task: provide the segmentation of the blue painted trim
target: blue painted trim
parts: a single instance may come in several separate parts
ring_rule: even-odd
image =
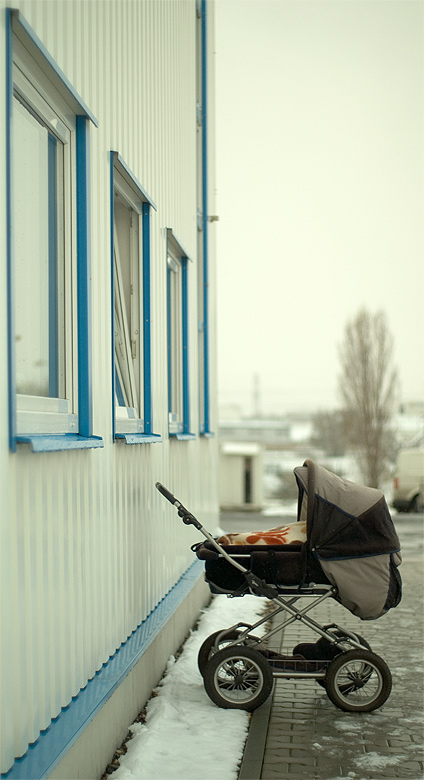
[[[21,11],[12,9],[10,12],[12,17],[12,24],[17,35],[24,40],[32,55],[31,48],[35,47],[54,74],[66,88],[74,104],[73,108],[77,115],[84,115],[98,128],[98,121],[67,78],[29,24],[23,15]]]
[[[202,0],[201,9],[202,73],[202,198],[203,220],[203,329],[204,351],[203,357],[204,383],[204,424],[202,433],[210,433],[210,389],[209,348],[209,275],[208,252],[208,125],[208,95],[207,90],[208,86],[207,77],[207,5],[206,0]]]
[[[194,262],[190,256],[187,252],[184,247],[171,228],[167,228],[167,238],[170,244],[174,244],[174,252],[176,252],[177,256],[180,256],[191,262]]]
[[[173,438],[179,441],[186,441],[196,439],[197,437],[195,433],[191,433],[187,431],[188,432],[178,433],[170,433],[169,435],[171,439]]]
[[[182,275],[182,367],[183,399],[183,433],[186,434],[190,432],[190,398],[189,375],[189,331],[188,324],[189,320],[188,315],[188,267],[187,258],[183,256],[181,269]]]
[[[172,409],[172,356],[171,311],[171,271],[167,264],[167,360],[168,382],[168,413],[171,413]],[[168,258],[168,236],[167,239],[167,247],[166,258]]]
[[[91,337],[92,316],[91,307],[91,231],[90,208],[90,139],[88,122],[85,116],[76,116],[76,159],[77,229],[77,280],[78,314],[78,428],[80,435],[87,437],[92,437],[92,370]]]
[[[116,433],[115,395],[116,391],[115,383],[116,381],[115,341],[115,292],[114,265],[115,261],[114,257],[114,235],[115,215],[113,185],[113,165],[114,153],[110,151],[109,158],[110,169],[109,176],[110,217],[110,295],[111,317],[111,336],[112,352],[111,356],[112,376],[112,441],[115,441]]]
[[[134,444],[155,443],[162,441],[162,437],[160,434],[134,433],[117,433],[116,438],[125,440],[126,444],[130,445]]]
[[[49,396],[55,398],[59,397],[58,347],[58,268],[57,245],[57,140],[49,131],[48,136],[48,278],[48,302],[49,360]]]
[[[15,440],[19,443],[27,443],[31,445],[33,452],[54,452],[67,450],[82,449],[102,448],[104,445],[102,437],[98,436],[85,437],[77,434],[26,434],[22,435],[18,434]]]
[[[15,295],[13,255],[13,139],[13,39],[11,9],[6,9],[6,142],[6,158],[5,162],[6,180],[6,241],[7,263],[7,319],[8,341],[8,412],[9,434],[9,447],[12,452],[16,452],[16,435],[17,425],[16,402],[16,377],[15,332]]]
[[[157,207],[154,202],[147,193],[141,184],[132,172],[125,161],[117,151],[112,151],[111,153],[113,156],[113,162],[117,162],[127,176],[130,180],[132,184],[136,189],[141,196],[142,200],[147,203],[157,212]]]
[[[116,396],[118,400],[118,405],[124,407],[125,407],[125,402],[122,389],[121,383],[118,376],[116,369],[115,371],[115,384]]]
[[[151,293],[150,289],[151,281],[150,258],[150,206],[147,202],[142,205],[142,241],[143,263],[142,269],[143,279],[143,310],[142,314],[143,318],[143,365],[144,419],[144,431],[147,435],[152,433],[152,388],[151,365]]]
[[[112,374],[111,379],[112,399],[112,441],[115,441],[116,435],[116,423],[115,400],[116,387],[115,389],[116,375],[115,346],[115,330],[114,326],[115,318],[115,300],[114,277],[114,153],[112,150],[109,155],[110,167],[110,246],[111,268],[111,362]]]
[[[153,611],[102,667],[80,692],[60,714],[29,748],[22,758],[16,759],[11,769],[1,776],[2,780],[39,780],[48,776],[54,769],[137,663],[203,574],[204,568],[202,562],[196,561],[187,571]]]

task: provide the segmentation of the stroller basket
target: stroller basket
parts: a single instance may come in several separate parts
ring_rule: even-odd
[[[294,471],[299,491],[297,520],[306,524],[306,542],[290,544],[225,544],[214,538],[168,489],[156,482],[156,487],[177,510],[184,523],[194,525],[207,540],[192,547],[205,566],[205,577],[212,593],[242,596],[248,593],[264,597],[273,602],[275,610],[251,626],[241,623],[217,632],[206,639],[199,652],[198,663],[207,694],[219,707],[252,710],[261,705],[271,692],[274,678],[306,677],[315,679],[324,686],[330,700],[341,709],[354,712],[371,711],[381,706],[390,695],[391,675],[386,663],[373,652],[364,638],[335,624],[322,626],[309,616],[309,612],[328,597],[334,598],[355,615],[364,620],[377,618],[398,604],[401,598],[401,579],[397,568],[401,562],[399,541],[382,491],[355,485],[308,460]],[[291,655],[283,655],[266,648],[266,640],[297,620],[320,636],[316,644],[304,643],[294,648]],[[253,631],[282,612],[288,616],[261,639]],[[299,599],[309,599],[309,604],[298,609],[296,604]]]

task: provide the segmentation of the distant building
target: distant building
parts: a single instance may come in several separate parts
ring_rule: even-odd
[[[201,566],[189,548],[200,534],[182,524],[175,511],[154,488],[157,480],[169,487],[210,528],[218,525],[218,451],[216,410],[214,244],[214,0],[87,0],[83,2],[39,0],[0,0],[0,133],[6,153],[0,167],[0,270],[1,276],[0,405],[3,424],[0,438],[2,623],[1,770],[9,778],[100,777],[209,595]]]
[[[223,441],[257,442],[266,447],[278,447],[287,445],[290,441],[291,424],[286,420],[282,419],[242,418],[244,419],[221,419],[219,425],[220,439]]]
[[[219,487],[220,507],[224,510],[236,510],[257,511],[261,509],[263,504],[263,497],[262,446],[256,443],[238,442],[225,442],[220,445],[219,468]]]
[[[219,430],[220,447],[219,454],[219,479],[220,507],[225,510],[244,510],[261,508],[268,495],[271,483],[276,487],[279,476],[286,462],[286,456],[299,451],[299,458],[303,447],[308,447],[312,431],[312,423],[310,418],[303,414],[283,418],[249,417],[231,417],[225,414],[220,415]],[[298,465],[297,457],[294,465]]]

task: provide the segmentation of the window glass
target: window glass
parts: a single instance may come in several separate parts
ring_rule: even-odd
[[[183,324],[182,301],[182,268],[181,263],[173,254],[168,253],[168,273],[169,295],[168,303],[169,309],[168,315],[169,319],[169,353],[168,357],[170,374],[169,379],[169,396],[170,432],[176,432],[182,430],[183,414],[183,335],[182,330]]]
[[[38,116],[15,97],[14,104],[13,140],[15,277],[16,281],[16,351],[17,393],[36,396],[65,397],[65,339],[63,285],[63,145],[45,125]]]
[[[139,214],[118,191],[114,193],[114,247],[115,353],[115,399],[116,417],[121,418],[134,418],[140,420],[143,406],[143,388],[141,380],[142,366],[142,349],[140,309],[141,293],[140,287],[141,283],[140,265],[142,256],[141,245],[141,218]]]

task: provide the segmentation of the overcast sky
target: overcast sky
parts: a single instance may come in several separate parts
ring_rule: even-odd
[[[423,158],[423,0],[216,0],[216,124],[218,243],[218,359],[220,404],[239,404],[246,414],[252,411],[254,375],[259,377],[263,412],[332,408],[338,405],[337,387],[339,371],[338,350],[346,323],[365,305],[370,311],[385,310],[395,343],[395,360],[401,379],[401,401],[424,399],[424,300],[423,219],[424,215]]]

